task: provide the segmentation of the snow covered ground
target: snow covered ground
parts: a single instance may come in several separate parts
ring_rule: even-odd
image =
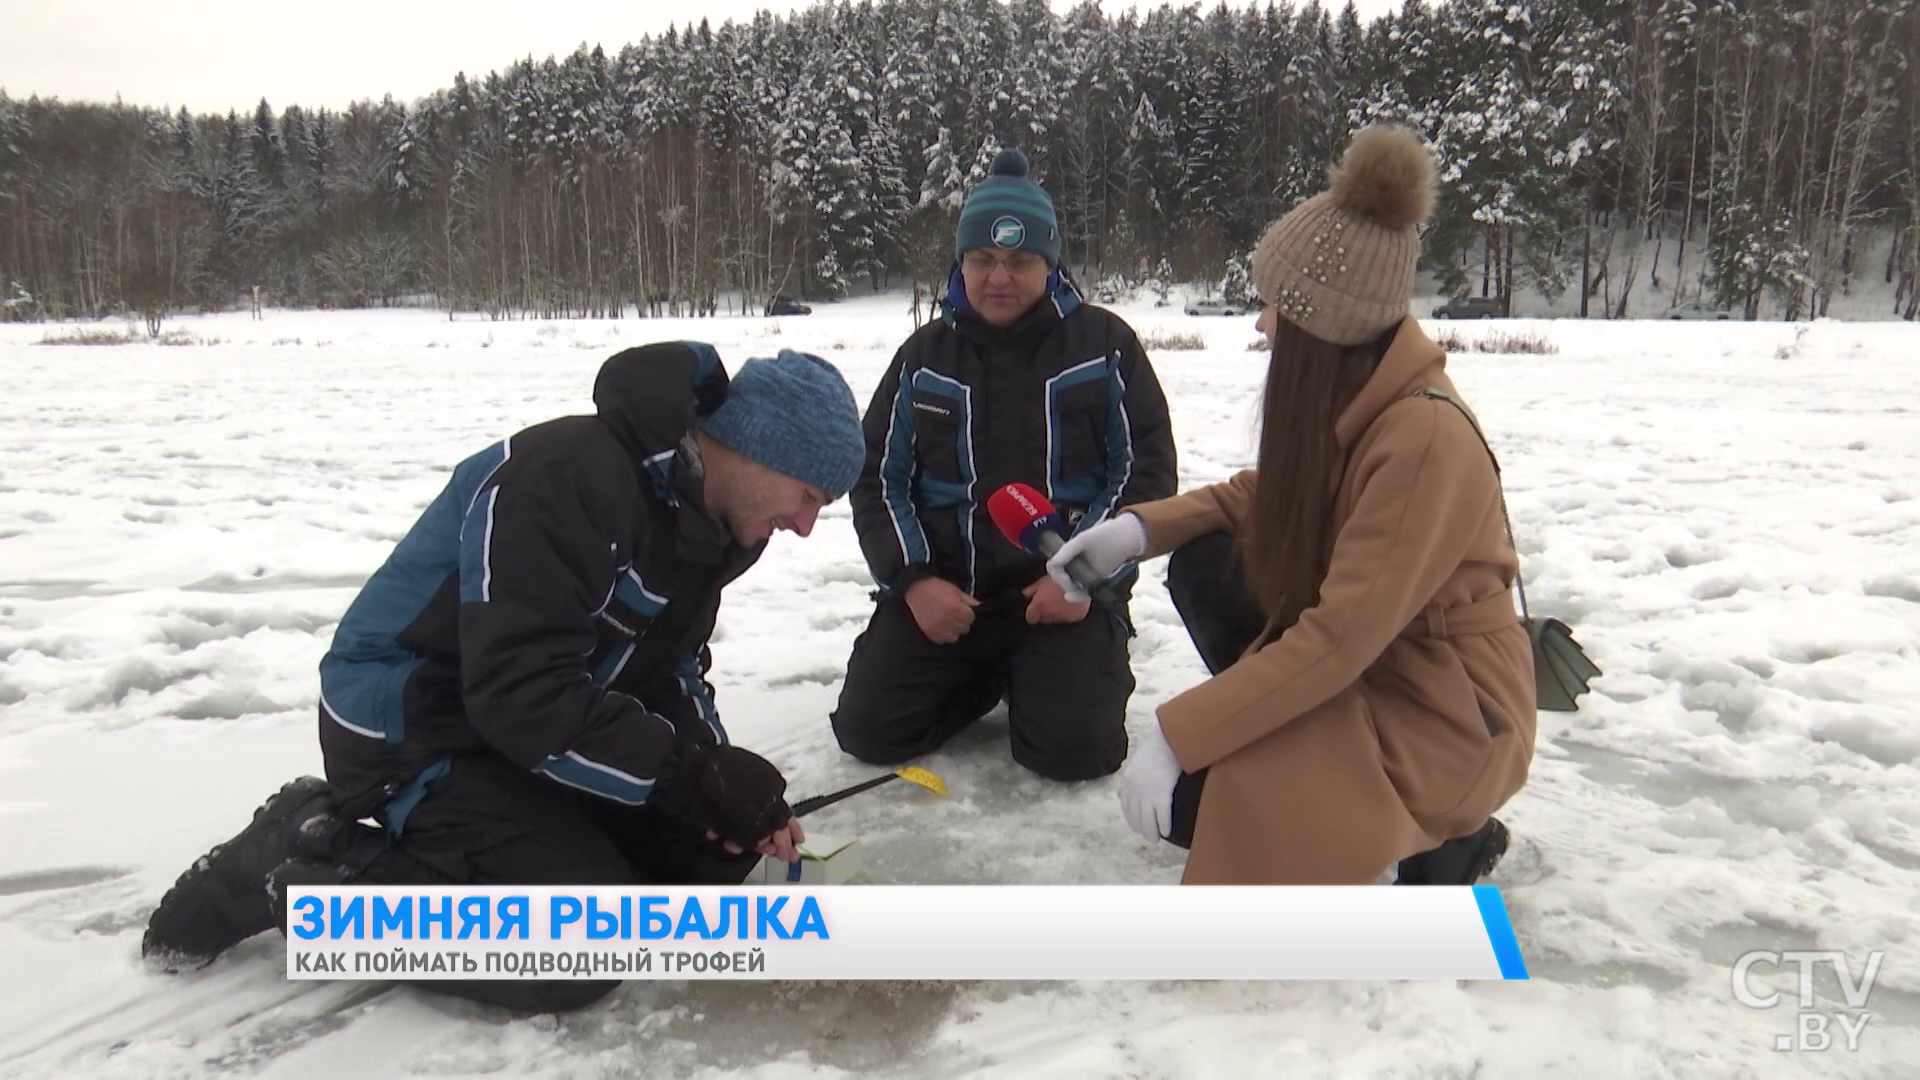
[[[1534,979],[1525,983],[831,984],[631,983],[602,1007],[566,1018],[518,1019],[376,983],[286,983],[274,934],[190,978],[145,974],[136,953],[148,910],[179,871],[293,773],[317,770],[314,668],[341,610],[462,455],[520,425],[585,408],[597,364],[618,347],[677,336],[712,340],[730,363],[792,345],[840,363],[863,402],[909,324],[904,298],[885,296],[786,320],[494,323],[419,312],[238,315],[175,322],[201,345],[46,346],[47,327],[0,326],[0,988],[0,1076],[757,1076],[1226,1077],[1230,1076],[1579,1077],[1907,1076],[1920,1054],[1920,408],[1920,326],[1498,322],[1457,326],[1463,335],[1536,330],[1559,345],[1557,356],[1457,354],[1450,366],[1501,450],[1535,609],[1566,618],[1607,673],[1578,715],[1544,715],[1535,778],[1506,812],[1517,846],[1497,873]],[[814,832],[859,838],[879,882],[1169,882],[1179,853],[1138,840],[1120,820],[1112,780],[1062,788],[1031,779],[1007,760],[1003,717],[993,717],[925,763],[948,779],[951,800],[886,787],[810,818]],[[785,535],[728,597],[715,650],[720,705],[732,733],[782,765],[800,796],[873,774],[837,753],[826,721],[847,652],[869,609],[865,572],[843,503],[807,542]],[[1184,486],[1218,480],[1250,460],[1262,362],[1249,319],[1199,321],[1166,310],[1123,309],[1140,331],[1199,331],[1208,348],[1154,354],[1173,404]],[[1794,1025],[1791,1005],[1755,1012],[1734,1001],[1729,966],[1747,949],[1886,951],[1859,1051],[1788,1055],[1772,1048]],[[1202,673],[1153,565],[1137,599],[1135,727]]]

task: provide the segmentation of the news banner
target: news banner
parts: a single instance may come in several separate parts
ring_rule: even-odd
[[[1163,980],[1311,980],[1315,979],[1514,980],[1529,977],[1498,886],[1451,887],[913,886],[830,887],[715,887],[291,886],[289,892],[287,973],[292,979]]]

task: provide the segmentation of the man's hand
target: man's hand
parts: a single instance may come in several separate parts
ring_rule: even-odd
[[[805,840],[805,835],[798,819],[794,818],[755,845],[755,851],[764,856],[776,856],[789,864],[800,860],[798,849]],[[732,840],[721,841],[725,850],[731,854],[742,854],[744,849]],[[708,840],[721,840],[716,832],[708,829],[707,836]]]
[[[971,628],[979,601],[948,581],[934,576],[916,581],[906,592],[905,600],[921,632],[933,643],[942,645],[953,644]]]
[[[1028,600],[1025,617],[1028,624],[1070,624],[1082,621],[1090,611],[1091,604],[1089,600],[1073,601],[1067,599],[1061,586],[1049,576],[1041,578],[1021,591]]]
[[[676,765],[656,781],[649,803],[682,820],[703,827],[715,837],[738,846],[768,842],[772,834],[785,830],[794,817],[784,799],[785,779],[773,765],[752,752],[733,745],[709,746],[682,744]]]

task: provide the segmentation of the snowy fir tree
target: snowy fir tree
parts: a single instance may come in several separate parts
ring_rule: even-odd
[[[1591,316],[1617,316],[1694,298],[1728,304],[1747,316],[1815,314],[1877,277],[1905,318],[1920,314],[1920,15],[1913,0],[1412,0],[1368,23],[1347,0],[1153,7],[1109,13],[1089,0],[1060,11],[1042,0],[872,0],[682,25],[629,43],[586,43],[565,57],[527,57],[408,103],[371,96],[340,111],[261,101],[245,114],[200,116],[128,106],[0,96],[0,204],[0,279],[35,299],[0,318],[100,315],[134,302],[222,307],[262,284],[280,303],[373,304],[404,290],[429,293],[450,312],[575,315],[755,310],[774,291],[822,297],[943,279],[957,205],[1002,145],[1021,147],[1060,208],[1064,255],[1083,281],[1148,278],[1164,259],[1171,281],[1219,282],[1271,219],[1318,190],[1355,129],[1372,121],[1405,123],[1440,157],[1444,190],[1422,254],[1429,280],[1448,293],[1529,294]],[[153,266],[172,267],[157,302]]]

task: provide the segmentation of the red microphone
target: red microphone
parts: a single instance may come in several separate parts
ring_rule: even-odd
[[[1014,482],[996,490],[987,501],[988,513],[998,529],[1009,542],[1033,554],[1050,559],[1064,546],[1063,523],[1057,511],[1047,498],[1029,485]],[[1114,598],[1104,579],[1086,563],[1084,556],[1077,556],[1065,565],[1070,578],[1090,595],[1106,602],[1112,602]]]

